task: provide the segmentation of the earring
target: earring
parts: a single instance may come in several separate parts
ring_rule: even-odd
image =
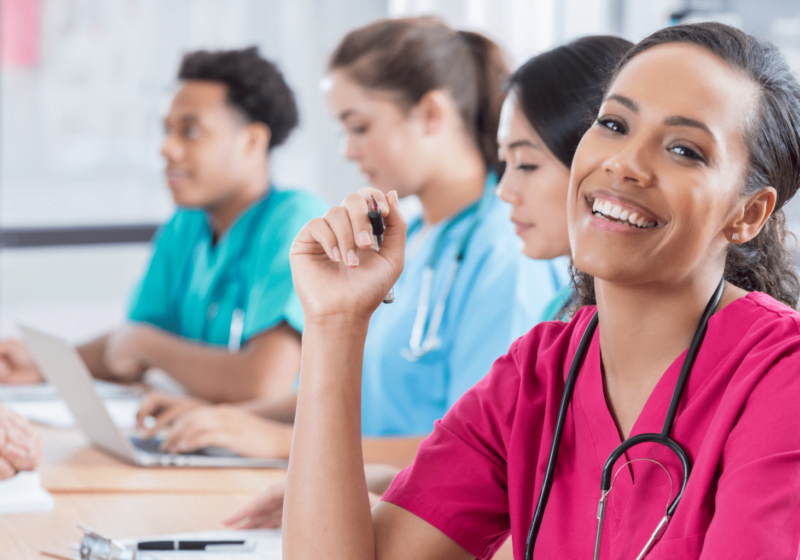
[[[733,242],[734,241],[738,241],[739,239],[739,233],[733,233],[731,238]]]

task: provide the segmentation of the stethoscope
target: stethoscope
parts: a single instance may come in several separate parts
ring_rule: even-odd
[[[649,433],[639,434],[626,440],[613,451],[603,467],[601,485],[601,496],[598,508],[598,524],[595,544],[594,559],[598,560],[607,497],[612,486],[612,469],[619,458],[633,447],[641,443],[656,443],[666,446],[678,456],[683,468],[683,480],[679,491],[674,499],[666,508],[666,512],[637,558],[641,560],[663,534],[678,505],[686,487],[691,469],[691,462],[686,452],[670,435],[684,388],[707,330],[709,321],[721,299],[724,286],[724,279],[722,279],[704,311],[689,348],[676,384],[661,433]],[[584,360],[598,323],[598,315],[595,313],[581,339],[569,372],[561,402],[545,475],[526,543],[525,560],[532,560],[535,543],[552,486],[557,457],[566,417],[578,374]]]
[[[415,362],[430,352],[440,348],[442,341],[438,335],[449,295],[458,271],[462,263],[468,245],[474,232],[480,223],[494,195],[494,188],[487,188],[481,200],[463,210],[444,226],[438,237],[433,250],[427,260],[423,271],[420,296],[413,324],[408,348],[401,348],[400,355],[410,362]],[[458,248],[455,258],[450,264],[441,293],[434,306],[430,321],[428,319],[434,275],[434,266],[441,256],[448,233],[459,223],[474,211],[474,217]]]
[[[244,262],[245,256],[256,241],[257,231],[260,226],[262,216],[268,206],[267,203],[274,188],[270,186],[267,194],[254,204],[258,208],[252,208],[253,212],[258,212],[252,218],[231,272],[236,288],[235,308],[232,312],[227,348],[231,353],[240,350],[244,324],[244,311],[246,295],[245,285]],[[189,256],[186,261],[173,294],[172,304],[177,316],[184,296],[188,289],[192,273],[199,253],[202,249],[204,239],[207,234],[204,228],[201,228]],[[203,325],[201,336],[202,340],[208,340],[208,331],[210,322],[207,318]],[[208,313],[217,312],[219,303],[215,301],[209,305]],[[211,291],[217,291],[221,282],[217,282]]]

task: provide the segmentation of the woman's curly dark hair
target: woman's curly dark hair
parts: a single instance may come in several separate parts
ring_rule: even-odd
[[[773,186],[777,192],[776,207],[763,229],[755,238],[746,243],[728,245],[724,274],[726,281],[747,291],[761,291],[795,309],[800,295],[800,284],[794,258],[794,235],[787,231],[782,207],[794,196],[800,184],[800,85],[777,48],[730,26],[709,22],[680,25],[659,30],[637,44],[621,59],[614,73],[615,78],[631,59],[652,47],[670,43],[687,43],[704,47],[740,71],[759,87],[757,116],[749,124],[745,139],[749,154],[748,166],[742,188],[744,195],[754,194],[766,186]],[[576,307],[596,304],[594,278],[572,267],[572,277],[578,300]]]
[[[179,80],[198,80],[220,82],[226,86],[228,102],[237,109],[251,122],[261,122],[269,127],[271,135],[268,150],[278,146],[284,142],[298,123],[299,119],[295,96],[276,65],[260,56],[256,46],[239,50],[195,51],[187,54],[183,57],[178,74]]]

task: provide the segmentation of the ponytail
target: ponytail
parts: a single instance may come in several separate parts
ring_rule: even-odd
[[[412,18],[382,20],[350,32],[335,49],[329,61],[328,70],[344,69],[349,77],[365,88],[390,92],[396,95],[399,105],[405,110],[412,108],[430,91],[445,90],[453,97],[466,129],[474,140],[488,169],[497,163],[497,131],[504,94],[503,88],[510,70],[501,50],[493,41],[478,33],[454,30],[432,16]]]
[[[498,160],[498,154],[497,133],[500,113],[505,96],[504,87],[509,75],[509,68],[503,52],[497,44],[483,35],[469,31],[457,32],[468,45],[473,58],[476,70],[477,97],[475,114],[472,126],[475,137],[484,159],[487,165],[496,165]]]

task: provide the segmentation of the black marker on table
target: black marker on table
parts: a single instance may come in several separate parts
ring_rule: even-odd
[[[372,206],[368,212],[368,217],[371,223],[373,231],[373,247],[376,252],[379,251],[383,242],[383,236],[385,229],[383,218],[376,200],[375,200],[374,196],[371,196]],[[392,288],[390,290],[382,302],[388,304],[394,302],[394,293]]]

